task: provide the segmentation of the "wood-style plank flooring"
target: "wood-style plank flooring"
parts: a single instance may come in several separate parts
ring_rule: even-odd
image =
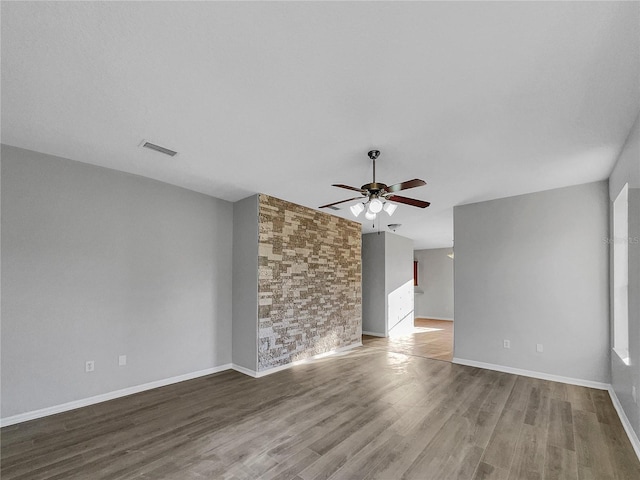
[[[640,479],[640,466],[606,392],[474,368],[367,346],[257,379],[231,371],[192,380],[65,413],[4,428],[1,432],[1,476],[3,480],[74,479],[177,479],[298,479],[386,479],[450,480],[455,479]]]
[[[440,320],[421,318],[416,318],[414,322],[414,330],[411,334],[400,336],[395,336],[384,338],[366,335],[363,336],[363,344],[370,347],[381,348],[391,352],[400,353],[447,361],[451,361],[453,357],[453,329],[454,322]]]

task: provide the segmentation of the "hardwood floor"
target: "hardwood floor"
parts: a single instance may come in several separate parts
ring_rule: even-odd
[[[385,338],[366,335],[363,335],[363,344],[368,347],[381,348],[392,352],[418,356],[452,362],[453,354],[453,322],[440,320],[420,318],[416,318],[414,322],[414,331],[409,335],[390,337]]]
[[[3,480],[32,479],[299,479],[418,479],[422,480],[479,479],[640,479],[640,466],[606,392],[474,368],[367,346],[257,379],[229,371],[149,391],[89,407],[9,427],[1,430],[1,475]]]

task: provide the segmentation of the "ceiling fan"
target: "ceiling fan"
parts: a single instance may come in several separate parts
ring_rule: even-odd
[[[373,162],[373,181],[358,188],[340,184],[333,184],[333,186],[359,192],[363,197],[356,197],[324,205],[318,208],[325,208],[356,200],[366,200],[349,207],[356,218],[361,213],[366,210],[365,217],[369,220],[375,220],[377,214],[383,210],[388,214],[392,215],[398,206],[391,202],[400,203],[421,208],[425,208],[429,206],[429,202],[424,201],[397,195],[396,192],[425,185],[425,181],[418,179],[414,179],[388,186],[382,183],[377,183],[375,177],[375,163],[381,152],[377,150],[372,150],[367,153],[369,157]]]

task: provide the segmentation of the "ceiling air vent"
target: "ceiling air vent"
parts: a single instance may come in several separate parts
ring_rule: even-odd
[[[142,147],[150,149],[170,156],[172,157],[176,155],[178,153],[177,152],[150,142],[143,140],[141,144]]]

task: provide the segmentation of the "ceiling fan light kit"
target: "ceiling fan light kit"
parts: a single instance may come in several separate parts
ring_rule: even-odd
[[[381,201],[377,198],[373,198],[369,203],[369,211],[376,214],[380,212],[383,208],[383,205]]]
[[[391,217],[397,208],[397,205],[388,202],[386,202],[383,208],[386,213]]]
[[[420,208],[426,208],[431,204],[424,201],[396,195],[396,192],[425,185],[425,181],[419,179],[415,179],[388,186],[383,183],[377,183],[375,177],[375,163],[381,152],[377,150],[372,150],[367,153],[373,164],[373,181],[358,188],[342,184],[333,184],[333,186],[359,192],[363,197],[367,201],[350,206],[350,209],[354,216],[358,217],[362,212],[366,210],[365,217],[368,220],[375,220],[378,213],[384,210],[390,217],[397,208],[396,204],[391,202],[402,203]],[[336,202],[318,207],[321,208],[334,208],[335,205],[356,200],[364,200],[360,197],[355,197],[349,199]]]
[[[358,203],[351,206],[350,209],[354,216],[357,217],[365,210],[365,208],[362,203]]]

